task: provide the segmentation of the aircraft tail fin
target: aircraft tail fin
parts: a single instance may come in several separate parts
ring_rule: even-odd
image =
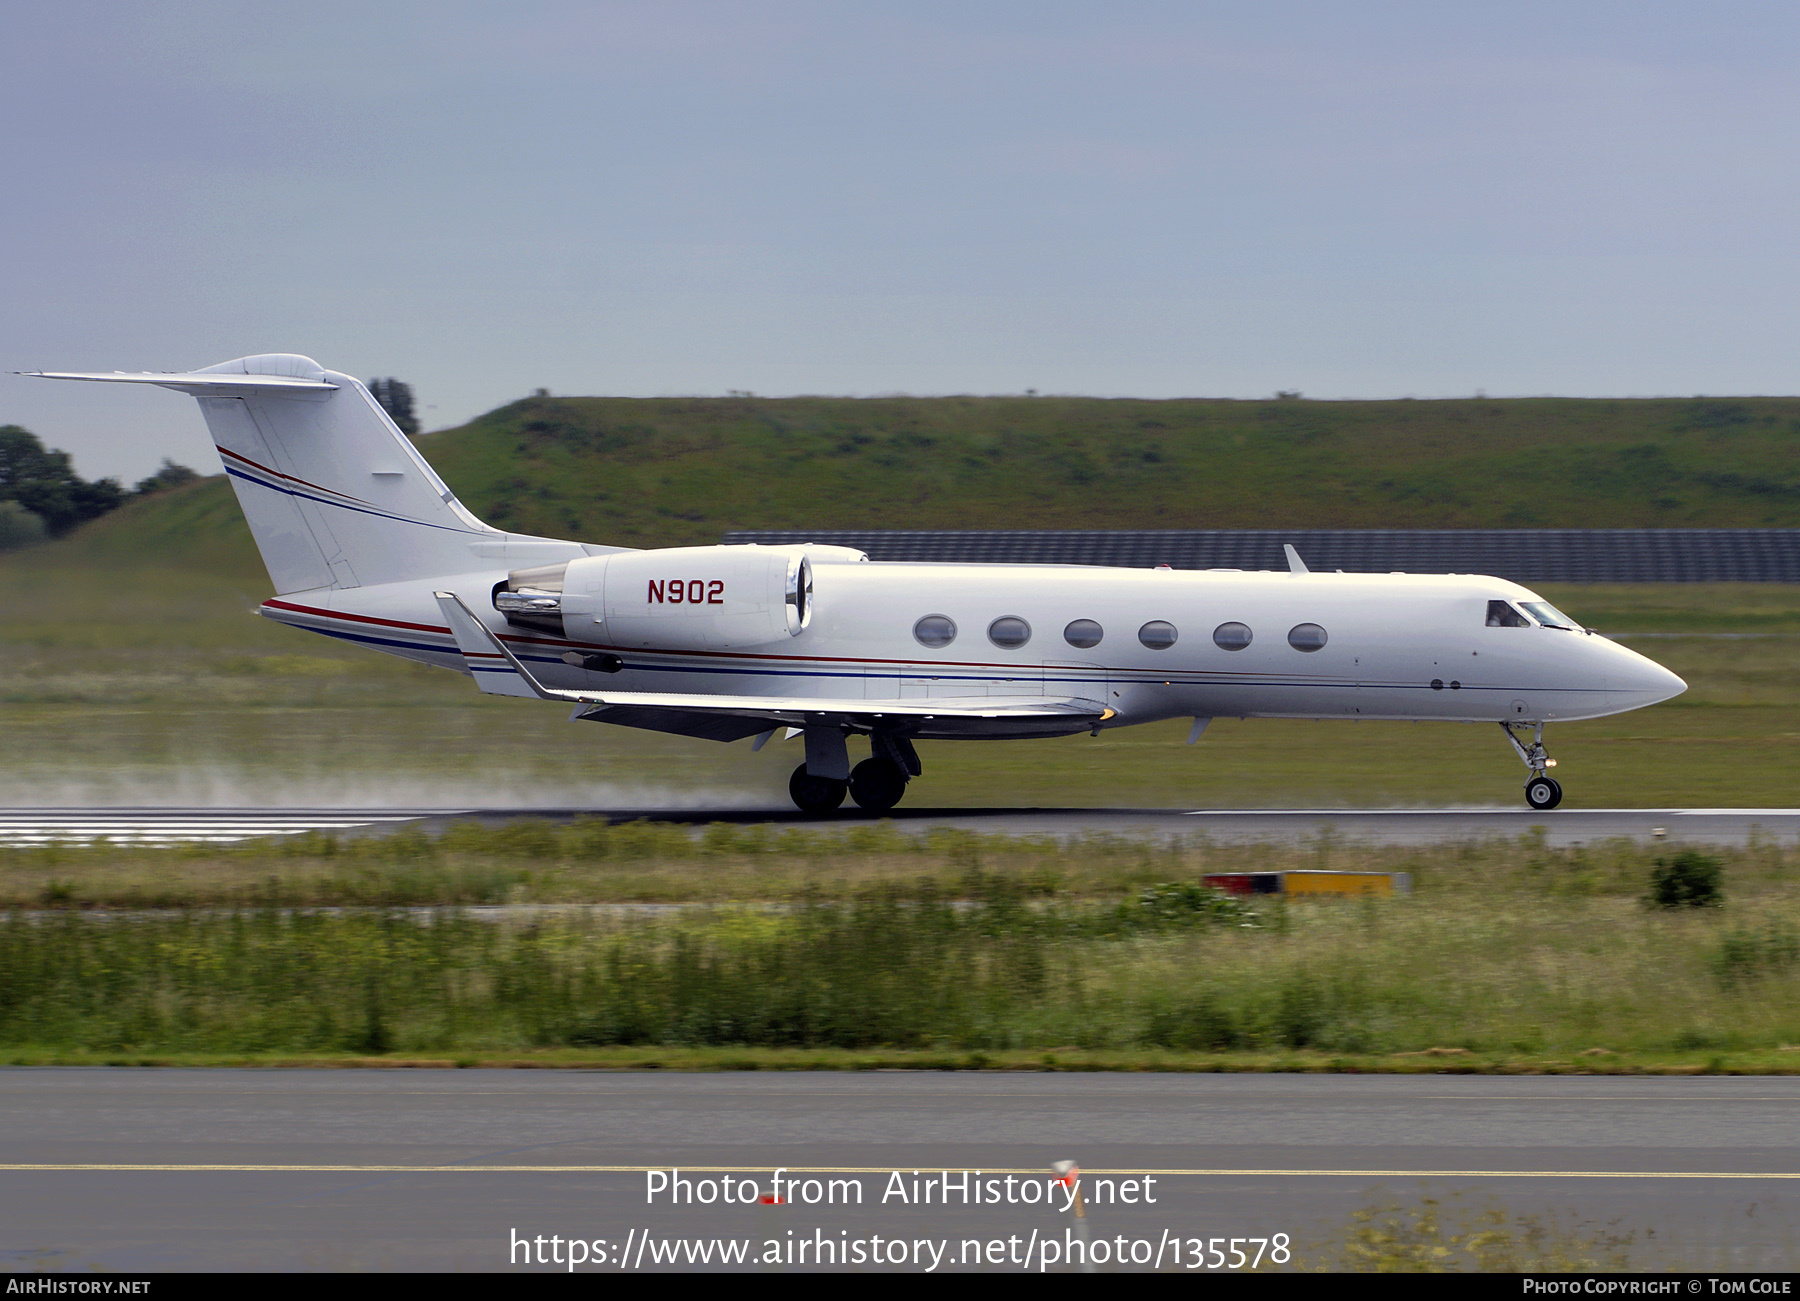
[[[267,354],[237,359],[189,373],[40,373],[47,378],[154,384],[196,397],[278,594],[371,585],[573,558],[606,548],[505,534],[486,525],[465,509],[360,381],[295,354]]]

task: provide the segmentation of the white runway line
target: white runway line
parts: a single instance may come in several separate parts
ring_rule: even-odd
[[[1294,809],[1200,809],[1186,811],[1182,816],[1227,817],[1413,817],[1476,816],[1554,820],[1556,814],[1528,809],[1487,807],[1447,807],[1435,808],[1360,809],[1346,808]],[[1612,808],[1572,808],[1567,811],[1574,814],[1711,817],[1800,816],[1800,808],[1698,808],[1694,809]]]
[[[103,840],[121,844],[160,845],[183,843],[234,843],[262,837],[297,835],[312,831],[340,831],[380,824],[396,824],[416,820],[416,813],[387,815],[351,812],[338,816],[308,813],[295,815],[222,813],[217,816],[190,813],[168,814],[125,812],[114,814],[83,810],[62,814],[34,809],[28,812],[0,812],[0,845],[25,847],[55,843],[92,843]]]

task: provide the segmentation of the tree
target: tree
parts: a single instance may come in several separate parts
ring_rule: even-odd
[[[38,517],[51,537],[59,536],[82,523],[116,509],[127,497],[117,479],[105,478],[89,483],[74,472],[70,455],[58,449],[45,449],[37,437],[18,425],[0,426],[0,500],[11,500]]]
[[[158,470],[152,475],[138,482],[134,490],[135,495],[141,496],[171,488],[196,480],[201,477],[195,470],[164,457]]]
[[[410,386],[392,377],[371,379],[367,386],[371,393],[400,430],[409,437],[416,436],[420,431],[419,423],[414,412],[414,398]]]
[[[10,499],[19,484],[38,480],[65,477],[72,471],[67,453],[46,450],[37,437],[21,426],[8,424],[0,427],[0,499]]]
[[[73,475],[65,481],[40,480],[23,484],[14,492],[13,500],[42,519],[51,537],[59,537],[81,524],[114,510],[126,500],[126,492],[114,478],[104,478],[90,483]]]

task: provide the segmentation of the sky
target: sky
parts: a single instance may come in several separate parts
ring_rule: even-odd
[[[451,426],[542,387],[562,395],[1074,393],[1112,396],[1337,397],[1796,393],[1800,256],[1800,6],[1783,3],[1401,3],[730,0],[232,3],[0,2],[0,370],[186,370],[257,352],[298,352],[359,378],[394,375],[413,385],[427,428]],[[210,473],[218,468],[193,401],[165,391],[0,377],[0,416],[73,453],[81,474],[141,478],[166,455]]]

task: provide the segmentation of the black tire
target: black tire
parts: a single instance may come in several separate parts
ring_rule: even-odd
[[[907,783],[907,775],[890,761],[883,758],[871,758],[858,764],[852,771],[849,787],[850,797],[862,808],[871,812],[883,812],[895,806],[903,796]]]
[[[1545,811],[1557,808],[1563,797],[1562,787],[1555,779],[1544,776],[1535,776],[1526,783],[1525,792],[1528,805],[1534,809]]]
[[[810,775],[802,763],[794,771],[790,778],[789,789],[792,800],[801,811],[808,814],[824,814],[834,811],[844,802],[847,786],[845,782]]]

